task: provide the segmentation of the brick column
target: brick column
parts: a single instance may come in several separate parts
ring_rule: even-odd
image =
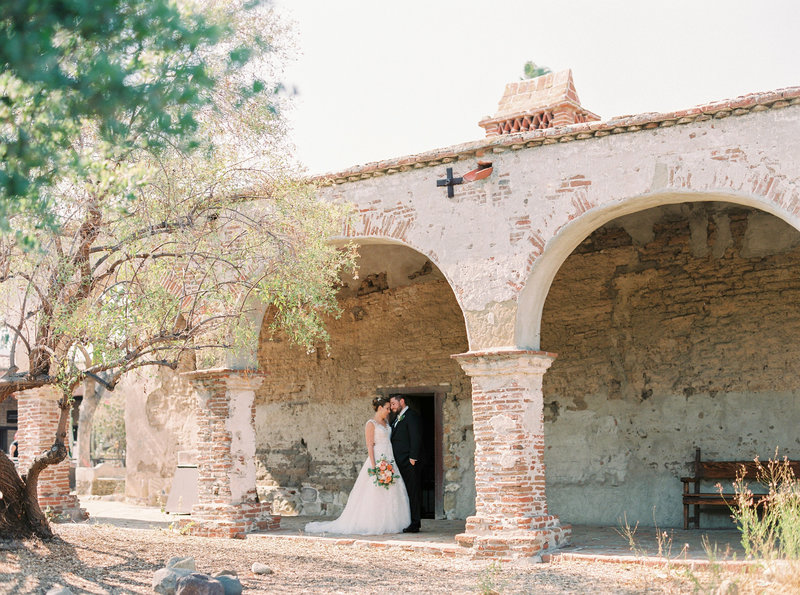
[[[180,525],[188,527],[190,534],[201,536],[243,538],[246,533],[256,530],[278,529],[280,525],[280,516],[272,516],[270,503],[259,503],[256,491],[255,448],[256,444],[255,423],[255,391],[263,380],[263,374],[246,370],[214,369],[185,373],[195,386],[198,400],[198,501],[192,508],[191,518],[182,520]]]
[[[517,350],[509,351],[471,352],[453,356],[471,378],[475,449],[476,515],[467,519],[465,533],[456,537],[457,543],[474,549],[476,556],[525,557],[536,555],[547,549],[560,547],[568,543],[571,529],[568,525],[561,526],[558,518],[547,513],[545,483],[542,379],[556,355],[543,352]]]
[[[25,473],[38,455],[50,449],[55,442],[59,418],[61,413],[58,403],[62,393],[50,385],[17,393],[18,413],[18,426],[17,437],[19,448],[18,467],[21,473]],[[55,515],[76,521],[88,518],[86,511],[80,507],[80,503],[76,495],[71,493],[69,479],[70,459],[68,457],[59,464],[46,467],[39,476],[37,490],[39,506],[45,514],[48,508]]]

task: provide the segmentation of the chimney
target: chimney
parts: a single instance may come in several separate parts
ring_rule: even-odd
[[[479,126],[485,129],[487,137],[548,128],[599,120],[599,116],[581,107],[580,102],[573,82],[571,70],[567,69],[534,78],[507,84],[496,114],[479,122]]]

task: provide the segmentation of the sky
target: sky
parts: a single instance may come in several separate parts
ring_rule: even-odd
[[[275,0],[276,9],[291,23],[299,56],[284,73],[284,84],[297,92],[288,115],[296,157],[310,174],[337,172],[356,165],[418,153],[485,137],[477,121],[494,114],[506,83],[519,80],[526,60],[557,70],[571,68],[581,104],[605,120],[618,115],[671,111],[755,92],[800,85],[800,62],[796,45],[800,28],[800,3],[796,0],[591,0],[482,0],[410,0],[390,2],[381,0]]]

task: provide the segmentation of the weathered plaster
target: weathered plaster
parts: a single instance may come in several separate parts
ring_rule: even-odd
[[[472,333],[472,343],[479,345],[508,346],[514,345],[514,321],[516,313],[516,304],[513,299],[502,303],[490,302],[485,309],[480,311],[465,311],[465,318]]]
[[[196,395],[190,382],[180,376],[178,372],[162,368],[157,370],[143,370],[128,374],[116,389],[125,395],[126,455],[126,499],[137,503],[160,506],[165,504],[181,452],[195,452],[197,447]],[[197,463],[193,456],[191,462]]]
[[[565,522],[616,525],[625,517],[631,524],[681,526],[680,477],[687,475],[697,446],[709,460],[747,460],[772,456],[777,448],[791,458],[800,457],[800,442],[794,429],[800,422],[800,395],[795,380],[800,372],[800,353],[793,338],[800,330],[800,280],[796,273],[800,264],[800,234],[772,215],[728,203],[698,203],[666,206],[613,221],[589,236],[564,262],[552,286],[544,310],[543,341],[560,354],[544,378],[545,450],[548,507]],[[704,526],[730,525],[726,512],[702,517]],[[651,241],[642,244],[637,241],[646,226],[652,226]],[[710,250],[697,251],[701,242]],[[704,229],[694,221],[707,221]]]
[[[253,455],[256,450],[256,438],[251,416],[251,412],[255,397],[255,390],[246,383],[242,383],[239,378],[233,377],[227,380],[230,403],[229,415],[225,423],[227,429],[231,435],[231,447],[232,467],[230,471],[230,479],[231,501],[235,503],[244,501],[246,496],[256,484],[256,467]]]
[[[552,279],[565,257],[593,230],[614,218],[662,204],[701,200],[722,200],[757,207],[798,225],[798,189],[795,175],[800,157],[800,144],[795,125],[800,119],[800,107],[794,105],[782,109],[754,112],[737,117],[699,119],[693,123],[563,143],[516,148],[480,157],[493,163],[494,173],[485,180],[457,187],[453,200],[434,184],[448,164],[458,173],[475,166],[469,155],[454,155],[452,163],[407,170],[384,176],[343,183],[323,189],[329,198],[356,203],[362,216],[347,233],[355,237],[394,238],[429,256],[451,284],[467,319],[471,350],[509,345],[539,349],[539,322],[542,306]],[[505,331],[497,335],[472,327],[491,304],[519,300],[520,309],[513,321],[516,329],[514,343],[505,342]],[[505,309],[494,319],[502,329],[511,323]]]

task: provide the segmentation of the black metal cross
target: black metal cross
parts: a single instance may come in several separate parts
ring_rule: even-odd
[[[454,185],[458,185],[463,183],[463,177],[453,177],[453,169],[449,166],[446,171],[447,178],[443,180],[437,180],[436,184],[438,188],[439,187],[447,187],[447,195],[450,199],[454,197]]]

